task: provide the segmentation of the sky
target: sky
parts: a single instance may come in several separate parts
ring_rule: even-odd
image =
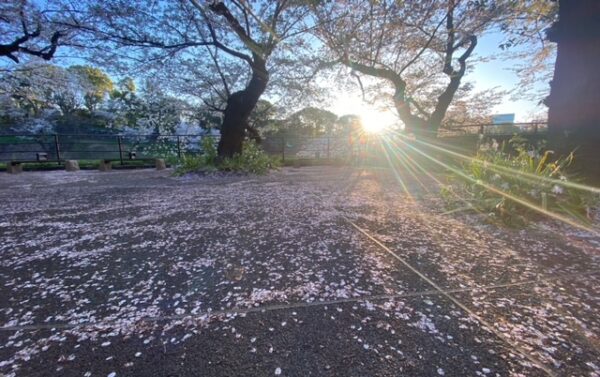
[[[474,69],[463,78],[463,82],[470,81],[475,84],[475,92],[496,87],[509,91],[515,89],[519,84],[519,77],[510,69],[518,62],[514,60],[493,59],[473,65]],[[331,111],[339,115],[346,114],[365,114],[370,118],[376,118],[387,124],[397,122],[397,116],[392,110],[382,111],[380,107],[371,105],[362,101],[361,92],[357,89],[352,92],[340,92],[335,95],[336,99],[332,101]],[[513,100],[507,95],[502,102],[493,108],[492,114],[515,113],[515,122],[525,122],[531,120],[533,114],[538,114],[545,112],[545,107],[538,104],[539,100]],[[498,46],[504,37],[499,33],[489,33],[480,38],[474,53],[481,57],[491,57],[498,56],[502,52]],[[538,83],[535,89],[543,89],[549,85],[546,83]]]

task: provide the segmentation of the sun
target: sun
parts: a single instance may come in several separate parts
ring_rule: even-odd
[[[394,129],[398,124],[398,118],[396,113],[390,109],[385,107],[381,103],[375,104],[366,102],[359,93],[341,91],[337,97],[336,101],[332,107],[333,112],[338,114],[357,115],[361,120],[362,126],[362,130],[365,134],[378,135]]]
[[[363,110],[359,115],[361,119],[362,127],[365,133],[372,134],[380,134],[384,132],[389,126],[389,120],[387,116],[383,113],[379,111],[370,109],[368,110]]]

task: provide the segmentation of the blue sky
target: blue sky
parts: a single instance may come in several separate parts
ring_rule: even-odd
[[[474,71],[467,76],[467,80],[473,81],[478,89],[483,89],[497,87],[508,90],[512,90],[517,88],[519,84],[519,79],[516,73],[510,70],[517,64],[522,62],[511,60],[504,60],[500,58],[502,52],[498,46],[503,41],[503,36],[498,33],[489,33],[481,38],[475,52],[480,56],[498,58],[488,62],[478,64],[474,66]],[[545,112],[545,107],[538,104],[541,99],[531,100],[512,100],[507,97],[502,104],[498,105],[494,109],[496,113],[516,113],[516,121],[526,121],[529,116],[533,113]],[[537,83],[534,89],[549,89],[549,83]]]

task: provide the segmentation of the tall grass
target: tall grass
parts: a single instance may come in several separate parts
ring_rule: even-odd
[[[526,224],[530,220],[538,217],[543,210],[565,215],[586,223],[589,208],[597,202],[597,195],[578,189],[566,184],[576,179],[568,170],[574,159],[573,153],[565,157],[556,158],[553,152],[548,150],[544,151],[539,145],[528,144],[523,138],[515,137],[500,146],[495,140],[481,145],[475,157],[461,167],[472,180],[455,180],[455,184],[442,188],[441,195],[451,207],[458,205],[456,198],[461,197],[467,200],[471,209],[486,213],[508,225],[518,226]],[[537,211],[512,198],[516,198],[542,210]],[[490,189],[491,187],[503,193],[501,194]]]

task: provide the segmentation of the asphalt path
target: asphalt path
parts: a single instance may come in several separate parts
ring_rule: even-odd
[[[0,374],[7,376],[540,376],[600,376],[600,240],[595,236],[548,220],[519,231],[487,223],[478,215],[444,214],[435,181],[377,168],[314,167],[283,169],[263,177],[222,175],[173,177],[169,171],[139,170],[106,172],[27,172],[17,175],[0,174]]]

